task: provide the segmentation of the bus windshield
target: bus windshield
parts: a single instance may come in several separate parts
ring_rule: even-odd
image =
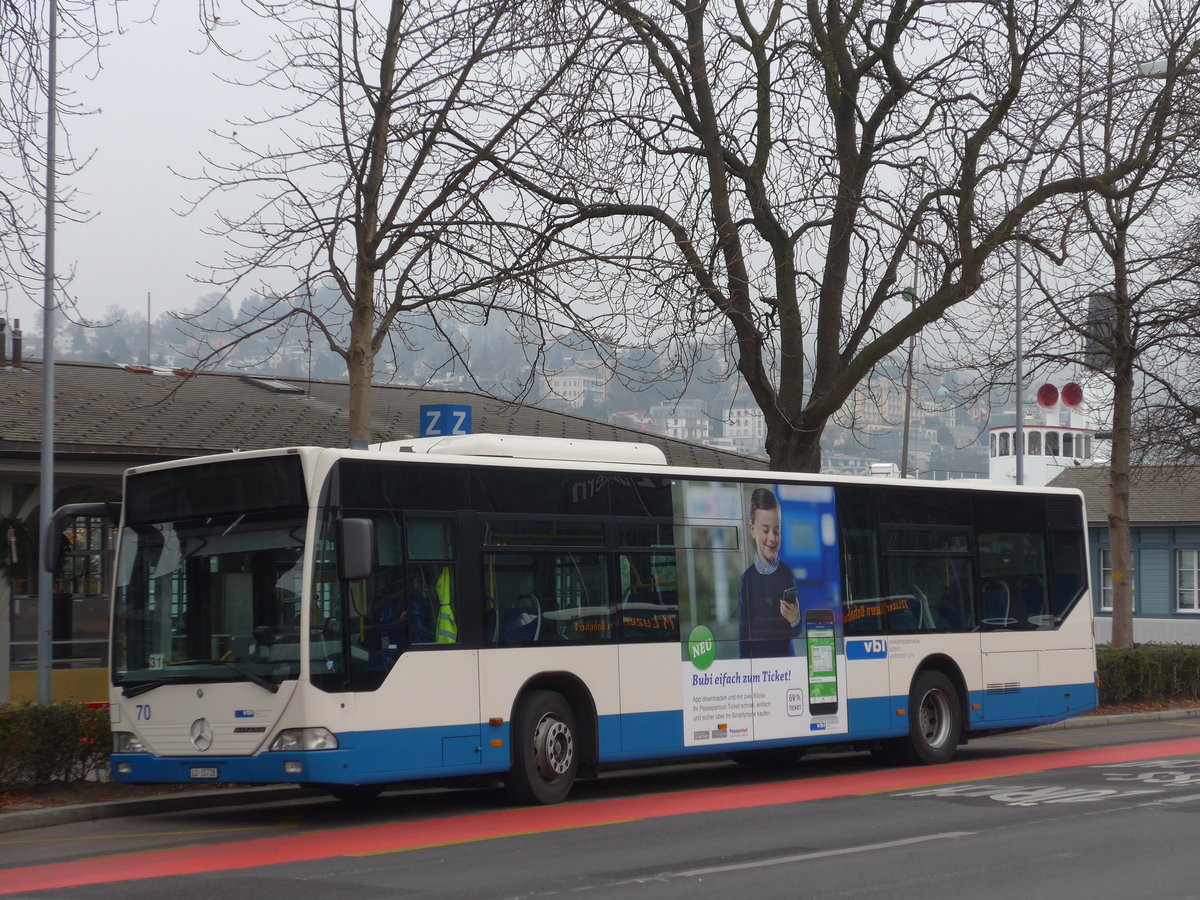
[[[124,528],[121,539],[114,611],[113,680],[127,695],[171,683],[227,681],[249,681],[274,692],[283,680],[297,678],[300,670],[300,603],[304,553],[305,512],[298,510],[208,517],[194,520],[141,523]]]

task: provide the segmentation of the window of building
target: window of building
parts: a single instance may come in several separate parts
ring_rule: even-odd
[[[1059,434],[1056,432],[1045,432],[1045,455],[1058,457],[1060,454]]]
[[[1028,433],[1028,455],[1041,455],[1041,433],[1036,431]]]
[[[61,564],[53,581],[52,641],[55,667],[88,667],[104,665],[107,654],[108,621],[116,529],[112,523],[101,517],[78,517],[68,521]],[[12,656],[18,669],[36,659],[36,641],[37,601],[13,606]]]
[[[1099,552],[1100,568],[1100,611],[1112,611],[1113,605],[1112,550],[1102,548]]]
[[[1200,549],[1177,550],[1176,575],[1177,611],[1195,613],[1200,611]]]
[[[1002,432],[999,436],[999,456],[1006,456],[1010,455],[1010,435],[1006,432]]]

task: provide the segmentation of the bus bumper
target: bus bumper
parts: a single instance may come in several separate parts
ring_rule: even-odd
[[[113,781],[132,783],[256,784],[291,783],[354,783],[353,754],[349,751],[329,750],[291,753],[281,752],[267,752],[251,757],[160,757],[147,753],[114,753],[110,759]]]

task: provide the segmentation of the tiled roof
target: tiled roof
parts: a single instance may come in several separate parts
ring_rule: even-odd
[[[1200,466],[1134,466],[1130,478],[1130,520],[1133,525],[1165,525],[1200,524]],[[1081,466],[1064,470],[1049,483],[1056,487],[1078,488],[1084,494],[1089,524],[1106,525],[1109,506],[1109,466]]]
[[[275,376],[270,379],[301,391],[297,393],[277,393],[233,373],[161,374],[106,364],[63,361],[55,364],[55,453],[66,456],[159,459],[282,446],[347,446],[347,383]],[[419,407],[428,404],[459,404],[472,406],[474,432],[640,442],[661,447],[671,464],[688,467],[765,469],[762,460],[520,403],[505,402],[471,391],[374,385],[372,403],[372,440],[399,440],[419,435]],[[0,456],[36,456],[40,450],[42,394],[41,363],[32,359],[19,368],[0,368]]]

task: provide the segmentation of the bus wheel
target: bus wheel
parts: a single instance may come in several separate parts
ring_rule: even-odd
[[[327,785],[326,790],[336,799],[350,805],[367,805],[373,803],[383,791],[384,785],[380,784],[367,784],[363,785]]]
[[[930,765],[948,762],[953,756],[959,742],[962,726],[960,697],[950,679],[940,672],[929,669],[918,676],[910,692],[908,713],[909,725],[909,738],[905,754],[909,762]]]
[[[575,719],[570,707],[562,696],[551,691],[531,691],[522,701],[512,722],[513,766],[505,782],[509,793],[516,802],[548,804],[560,802],[567,796],[573,784],[579,765]]]

